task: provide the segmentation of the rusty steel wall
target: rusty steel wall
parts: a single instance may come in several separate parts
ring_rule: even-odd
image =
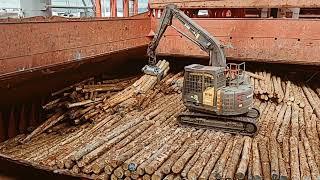
[[[146,36],[149,32],[150,28],[150,19],[146,16],[135,16],[137,17],[125,18],[103,19],[79,20],[73,20],[41,21],[4,22],[0,23],[0,77],[4,75],[11,75],[22,72],[30,72],[40,68],[64,64],[65,63],[85,61],[96,57],[114,53],[124,50],[145,46],[148,44],[149,40]]]
[[[209,8],[263,8],[271,8],[290,7],[294,7],[305,8],[303,7],[312,8],[319,8],[320,6],[320,2],[317,0],[262,0],[217,0],[213,1],[203,0],[149,0],[150,8],[155,9],[160,9],[164,7],[166,5],[170,3],[171,4],[175,4],[180,8],[186,8],[190,9],[197,8],[195,9],[202,8],[204,9]]]
[[[225,47],[227,58],[234,60],[240,60],[273,63],[299,64],[308,65],[320,65],[320,58],[319,54],[320,50],[320,35],[319,31],[320,27],[320,20],[309,20],[279,19],[212,19],[206,18],[202,19],[194,19],[197,23],[222,42]],[[157,51],[159,55],[170,56],[208,57],[208,55],[191,42],[177,33],[174,29],[169,27],[162,40],[161,40]],[[180,29],[186,32],[185,28],[180,25],[176,20],[172,23]]]
[[[40,124],[42,123],[45,118],[41,118],[42,114],[41,101],[45,101],[43,100],[45,99],[39,100],[34,99],[32,102],[26,103],[17,104],[6,107],[1,106],[0,111],[0,142],[1,142],[9,138],[12,138],[19,134],[26,133],[35,128]]]

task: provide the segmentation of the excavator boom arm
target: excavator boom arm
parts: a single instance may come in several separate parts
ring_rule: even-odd
[[[204,29],[196,23],[181,11],[177,9],[175,5],[170,5],[166,6],[164,13],[161,17],[159,26],[155,35],[153,39],[149,44],[148,48],[147,53],[149,57],[149,64],[154,65],[156,64],[156,55],[155,51],[162,37],[168,26],[172,26],[175,30],[188,39],[200,47],[201,49],[209,54],[210,60],[209,65],[221,67],[226,67],[226,58],[224,53],[223,48],[219,41]],[[174,16],[193,36],[190,36],[172,25],[172,20]]]

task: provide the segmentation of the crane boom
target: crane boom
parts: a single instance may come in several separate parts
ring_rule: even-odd
[[[149,57],[149,64],[154,65],[157,63],[155,50],[158,46],[160,41],[168,26],[170,26],[182,35],[200,47],[203,51],[207,52],[210,58],[209,65],[220,67],[226,67],[226,59],[223,48],[219,41],[215,38],[209,33],[181,11],[177,9],[175,5],[170,4],[167,5],[163,14],[161,17],[157,31],[153,39],[149,44],[148,48],[147,53]],[[185,28],[189,31],[192,36],[190,36],[172,25],[172,21],[173,17],[179,20]]]

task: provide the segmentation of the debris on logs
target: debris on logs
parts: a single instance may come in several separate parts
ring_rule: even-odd
[[[19,135],[0,144],[0,155],[18,162],[22,162],[41,169],[48,169],[53,171],[90,179],[138,179],[151,180],[170,179],[174,180],[183,179],[278,179],[282,180],[293,179],[320,179],[320,119],[319,121],[320,88],[305,82],[293,80],[288,76],[264,70],[253,72],[246,72],[254,88],[254,106],[260,110],[260,116],[257,120],[259,130],[255,137],[244,136],[225,133],[208,128],[203,128],[181,125],[176,120],[177,115],[186,110],[182,100],[183,72],[175,73],[169,72],[169,63],[163,60],[158,62],[157,66],[165,73],[162,79],[148,75],[137,76],[119,79],[104,75],[90,78],[52,93],[52,99],[42,106],[46,113],[46,121],[31,133]]]

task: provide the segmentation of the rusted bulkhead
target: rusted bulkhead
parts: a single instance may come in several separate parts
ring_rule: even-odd
[[[70,19],[61,19],[53,20],[49,19],[35,20],[32,19],[20,21],[9,21],[0,23],[0,74],[1,76],[33,71],[59,65],[66,65],[75,62],[80,62],[98,57],[103,56],[125,50],[146,46],[149,39],[145,36],[149,33],[150,27],[150,19],[145,15],[141,15],[128,18],[96,19],[87,19],[83,20],[79,19],[74,20]]]
[[[228,59],[271,63],[297,64],[312,65],[320,65],[320,59],[319,55],[320,47],[320,34],[317,32],[320,27],[320,21],[316,19],[309,20],[303,19],[225,19],[199,18],[194,20],[215,37],[221,41],[225,48],[225,51]],[[208,55],[191,42],[182,36],[172,28],[169,27],[158,47],[158,52],[160,55],[173,56],[189,56],[206,58]],[[174,21],[173,24],[184,32],[188,32],[178,21]]]

